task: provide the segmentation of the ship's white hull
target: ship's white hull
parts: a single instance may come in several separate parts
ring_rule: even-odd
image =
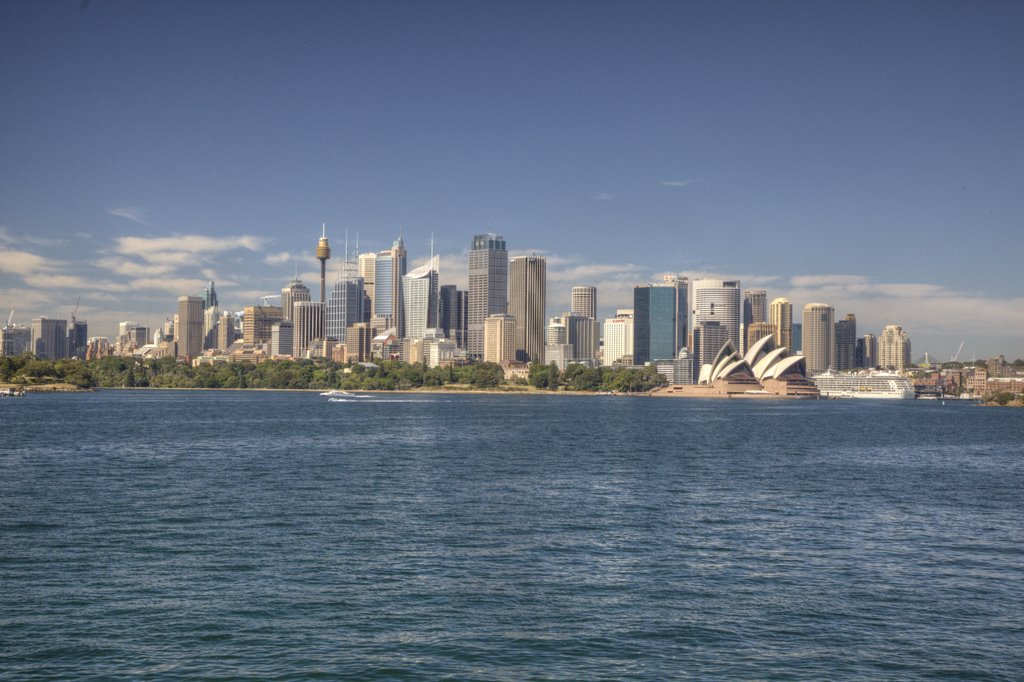
[[[888,372],[844,373],[825,372],[812,378],[822,397],[837,398],[898,400],[914,399],[915,395],[914,388],[907,378]]]

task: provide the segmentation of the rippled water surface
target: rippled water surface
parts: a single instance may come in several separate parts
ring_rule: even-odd
[[[388,395],[333,403],[312,393],[109,391],[0,400],[0,677],[11,679],[154,678],[560,678],[1019,679],[1024,677],[1024,411],[939,402],[713,402],[647,398]]]

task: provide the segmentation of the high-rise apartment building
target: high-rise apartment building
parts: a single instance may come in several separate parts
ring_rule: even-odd
[[[877,341],[878,366],[888,369],[901,370],[911,366],[911,343],[909,337],[900,325],[886,325]]]
[[[857,359],[857,344],[856,321],[855,314],[846,314],[843,320],[836,320],[835,325],[835,361],[834,368],[839,371],[849,371],[859,366]]]
[[[598,354],[600,329],[600,323],[592,318],[566,311],[562,318],[566,328],[566,341],[572,348],[571,358],[575,361],[591,364],[595,363]]]
[[[180,296],[178,300],[178,320],[175,332],[178,350],[177,351],[178,356],[190,359],[197,357],[202,353],[204,337],[203,330],[203,309],[204,299],[198,296]]]
[[[809,303],[804,307],[802,320],[803,350],[808,374],[819,373],[835,367],[835,323],[834,318],[835,312],[833,307],[824,303]]]
[[[311,301],[311,295],[309,289],[298,279],[292,279],[281,289],[281,306],[284,319],[292,320],[292,307],[295,302],[300,301]]]
[[[665,282],[634,287],[633,324],[634,339],[633,344],[634,365],[642,365],[649,361],[660,359],[670,360],[675,359],[680,348],[686,345],[687,332],[686,317],[686,279],[674,278]]]
[[[862,338],[858,340],[859,358],[859,366],[871,369],[878,367],[878,356],[877,339],[875,335],[867,332]]]
[[[390,249],[378,252],[374,262],[374,302],[373,307],[374,317],[385,319],[388,326],[394,328],[396,335],[399,339],[404,337],[405,333],[403,279],[407,271],[407,255],[401,235]]]
[[[618,361],[626,357],[632,358],[634,354],[633,346],[634,330],[633,310],[618,311],[615,317],[605,319],[603,326],[603,346],[602,365],[607,366],[612,366]]]
[[[468,284],[467,351],[470,358],[478,358],[484,356],[484,321],[491,315],[506,313],[508,304],[508,255],[505,241],[501,235],[493,234],[482,234],[474,236],[468,258],[469,279]]]
[[[694,347],[692,357],[694,365],[694,376],[699,376],[700,368],[707,364],[712,364],[720,350],[730,341],[729,331],[726,326],[717,321],[704,321],[694,327],[693,340]]]
[[[227,350],[236,340],[235,316],[229,311],[223,311],[219,319],[217,326],[217,331],[216,348],[220,350]]]
[[[792,305],[788,299],[781,297],[773,300],[769,307],[769,323],[772,327],[775,335],[775,343],[777,347],[786,347],[793,355],[801,348],[794,346],[793,333]]]
[[[515,318],[508,314],[496,314],[488,317],[484,323],[484,349],[483,358],[484,362],[505,363],[515,361]]]
[[[298,358],[305,357],[314,341],[324,338],[324,305],[319,302],[309,301],[301,301],[293,304],[293,337],[292,356]]]
[[[346,261],[342,263],[337,277],[331,289],[325,312],[325,338],[333,339],[339,342],[344,342],[346,329],[354,324],[364,321],[364,294],[362,278],[358,274],[357,263]]]
[[[597,291],[595,286],[573,286],[571,292],[571,312],[580,315],[596,319],[597,303]]]
[[[522,362],[544,362],[545,336],[546,288],[546,259],[540,256],[519,256],[511,260],[509,267],[509,311],[515,320],[515,348],[516,360]]]
[[[758,341],[767,336],[774,334],[774,329],[770,323],[766,322],[753,322],[746,328],[745,348],[749,349]]]
[[[444,285],[439,288],[439,325],[447,339],[454,341],[457,348],[466,349],[466,340],[468,305],[468,291],[458,290],[456,285]]]
[[[405,337],[411,339],[423,339],[428,331],[438,327],[439,283],[439,256],[433,256],[426,264],[406,274],[403,280],[403,294],[405,310],[404,316],[406,329]]]
[[[86,351],[88,346],[88,324],[86,320],[76,319],[74,314],[67,328],[67,357],[76,358],[84,360],[86,355]]]
[[[37,358],[55,360],[67,357],[67,321],[41,317],[32,319],[31,326],[31,351]]]
[[[737,350],[742,349],[741,334],[742,309],[740,281],[734,280],[699,279],[693,282],[694,298],[694,327],[704,322],[719,322],[727,331],[730,339]]]

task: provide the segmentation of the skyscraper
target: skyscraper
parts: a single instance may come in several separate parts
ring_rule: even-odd
[[[294,324],[289,320],[283,320],[272,325],[270,345],[270,357],[285,356],[291,356],[294,345]]]
[[[281,306],[284,319],[292,320],[292,307],[295,302],[300,301],[307,301],[311,300],[311,295],[309,289],[298,279],[292,279],[281,289]]]
[[[360,254],[358,257],[358,275],[363,278],[365,296],[370,300],[370,309],[365,317],[369,318],[375,314],[373,309],[376,259],[377,255],[375,252]]]
[[[210,281],[207,286],[201,289],[199,293],[200,298],[203,300],[203,309],[214,308],[218,307],[218,300],[213,281]]]
[[[743,342],[742,350],[744,353],[747,347],[747,332],[751,325],[757,323],[768,322],[767,299],[766,291],[762,289],[743,290],[742,334],[741,339]]]
[[[439,324],[446,338],[455,342],[457,348],[465,349],[467,321],[468,293],[457,289],[456,285],[442,285],[439,290]]]
[[[490,315],[506,313],[508,304],[508,257],[505,241],[501,235],[493,234],[481,234],[474,236],[468,259],[469,277],[468,281],[467,350],[469,356],[473,358],[481,358],[484,352],[484,322]]]
[[[596,319],[597,303],[596,305],[597,291],[595,286],[573,286],[571,292],[571,312],[577,314]]]
[[[862,367],[872,369],[878,366],[878,354],[877,339],[874,334],[868,333],[863,336],[860,343],[861,349],[861,355],[860,364]]]
[[[702,279],[694,281],[694,327],[703,322],[717,321],[726,329],[730,339],[737,350],[742,349],[741,334],[741,289],[739,280],[725,280]]]
[[[575,313],[567,312],[561,318],[566,328],[566,343],[572,347],[571,360],[592,363],[596,360],[599,343],[600,325],[597,320]]]
[[[846,315],[844,319],[835,322],[835,369],[841,371],[849,371],[858,366],[857,357],[857,340],[855,315],[851,313]]]
[[[204,337],[203,330],[203,309],[204,299],[198,296],[180,296],[178,300],[178,322],[175,329],[175,335],[178,348],[177,352],[178,356],[190,359],[197,357],[202,353]]]
[[[886,325],[877,341],[878,366],[888,369],[903,370],[911,365],[911,343],[909,337],[900,325]]]
[[[71,321],[67,328],[67,357],[76,358],[84,360],[86,355],[86,351],[88,346],[88,324],[86,320],[81,320],[72,315]]]
[[[603,348],[602,365],[611,366],[617,361],[626,356],[633,357],[634,353],[633,341],[634,330],[633,310],[625,311],[619,310],[614,318],[608,318],[604,320],[603,331]]]
[[[403,338],[405,334],[404,313],[404,299],[402,285],[407,269],[407,255],[401,235],[390,249],[378,252],[374,262],[374,294],[373,313],[374,317],[384,318],[389,326],[394,328],[398,338]]]
[[[356,323],[365,321],[363,317],[364,309],[364,298],[362,278],[357,274],[358,267],[356,263],[346,260],[342,264],[331,290],[326,308],[325,327],[324,332],[325,338],[330,338],[340,342],[344,342],[346,329]]]
[[[292,356],[298,358],[304,357],[311,344],[315,340],[324,338],[323,328],[324,312],[324,306],[321,302],[305,301],[295,302],[293,309],[294,313],[293,324],[293,339]]]
[[[515,348],[516,360],[523,362],[544,362],[546,297],[546,259],[541,256],[520,256],[512,259],[509,268],[509,311],[515,319]]]
[[[488,317],[484,324],[484,349],[483,360],[486,362],[503,363],[515,361],[515,320],[513,316],[508,314],[496,314]]]
[[[55,360],[67,357],[67,321],[42,317],[32,319],[31,326],[31,339],[30,350],[37,358]]]
[[[428,262],[405,275],[403,279],[403,295],[405,311],[404,315],[406,332],[404,337],[412,339],[422,339],[427,335],[427,331],[438,327],[438,308],[439,256],[432,256]]]
[[[694,364],[694,376],[699,376],[699,370],[704,365],[713,363],[717,355],[724,345],[730,341],[728,329],[718,321],[705,321],[695,326],[693,337],[694,352],[692,357]]]
[[[788,348],[794,354],[801,349],[794,346],[792,311],[792,305],[787,298],[780,297],[773,300],[769,308],[769,323],[773,328],[776,346]]]
[[[316,257],[320,262],[321,269],[320,284],[320,303],[324,305],[326,296],[326,261],[331,257],[331,252],[326,234],[326,224],[322,225],[322,235],[318,242],[316,250]]]
[[[667,360],[675,359],[680,348],[686,344],[686,279],[673,278],[659,283],[634,287],[633,326],[634,336],[633,345],[634,365],[642,365],[649,361],[660,359]]]
[[[250,345],[259,345],[269,342],[271,334],[272,325],[284,319],[282,308],[275,306],[245,306],[243,314],[243,343]]]
[[[809,374],[825,371],[835,366],[835,336],[834,307],[824,303],[809,303],[804,307],[802,327],[803,339],[803,354],[806,360],[806,369]]]

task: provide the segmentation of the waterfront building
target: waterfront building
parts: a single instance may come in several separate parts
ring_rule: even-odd
[[[564,344],[568,343],[568,333],[566,325],[562,317],[554,317],[549,320],[546,333],[546,344]]]
[[[30,350],[37,358],[54,360],[61,359],[67,356],[67,320],[51,319],[44,317],[32,319],[31,328]]]
[[[175,326],[175,339],[177,343],[177,355],[190,360],[202,354],[204,337],[203,330],[203,298],[196,296],[180,296],[178,300],[178,311],[177,322]]]
[[[633,352],[635,365],[642,365],[654,359],[675,359],[679,349],[685,345],[687,336],[686,313],[687,279],[669,276],[663,282],[634,287],[633,308]]]
[[[887,325],[883,330],[877,342],[878,366],[885,369],[902,370],[911,366],[911,343],[909,337],[900,325]]]
[[[369,301],[370,310],[366,316],[367,320],[374,314],[374,310],[373,306],[374,296],[376,257],[376,252],[371,252],[358,255],[358,275],[363,278],[364,286],[364,293]]]
[[[281,289],[281,306],[283,315],[283,319],[291,320],[293,316],[292,308],[294,303],[300,301],[311,301],[311,295],[309,289],[298,279],[292,279]]]
[[[293,337],[292,356],[296,358],[306,357],[307,353],[311,348],[316,340],[324,338],[324,306],[321,302],[307,301],[301,301],[293,304],[294,317],[293,321]]]
[[[508,314],[496,314],[488,317],[484,324],[484,351],[483,358],[484,362],[505,363],[515,361],[515,318]]]
[[[634,352],[633,347],[634,329],[633,310],[618,312],[615,317],[605,319],[603,327],[603,348],[602,365],[607,366],[612,366],[625,356],[633,356]]]
[[[260,306],[244,306],[242,330],[243,328],[242,341],[249,346],[257,346],[269,342],[273,324],[282,321],[284,317],[282,308],[277,306]],[[293,307],[298,303],[294,302]]]
[[[801,350],[800,346],[794,344],[793,333],[792,304],[784,296],[773,300],[769,307],[769,317],[768,322],[772,326],[776,345],[787,348],[793,354]]]
[[[742,329],[741,336],[742,348],[744,352],[749,346],[749,329],[753,324],[768,323],[767,292],[762,289],[750,289],[743,292]]]
[[[545,353],[546,365],[555,364],[560,371],[564,371],[567,366],[573,361],[573,353],[572,346],[566,343],[547,343],[545,349]]]
[[[849,371],[859,366],[857,359],[857,346],[856,319],[854,314],[850,313],[845,316],[843,320],[835,321],[835,359],[834,368],[838,371]]]
[[[541,256],[518,256],[511,260],[509,267],[509,312],[515,319],[515,359],[520,362],[544,362],[545,338],[546,287],[546,259]]]
[[[702,366],[713,364],[721,348],[730,342],[728,329],[718,321],[705,321],[695,326],[693,336],[693,346],[692,359],[697,373]]]
[[[806,359],[806,370],[810,375],[825,371],[835,366],[835,333],[834,308],[826,303],[810,303],[804,306],[802,327],[803,339],[803,354]]]
[[[427,336],[429,330],[435,329],[438,325],[438,306],[439,256],[432,256],[426,264],[406,274],[403,279],[403,297],[405,309],[404,319],[406,327],[405,338],[414,339],[422,339]]]
[[[505,241],[500,234],[482,234],[474,236],[468,258],[468,275],[467,350],[471,359],[481,358],[484,353],[484,321],[491,315],[507,313],[508,300],[508,255]]]
[[[441,285],[439,299],[439,324],[444,333],[444,337],[455,342],[457,348],[465,350],[466,342],[468,303],[468,292],[457,289],[456,285]]]
[[[741,348],[741,328],[742,310],[740,281],[734,280],[699,279],[694,281],[694,327],[704,322],[717,322],[725,328],[735,348]]]
[[[594,319],[596,319],[597,303],[597,291],[595,286],[573,286],[571,292],[571,312],[577,314]]]
[[[272,325],[269,357],[291,356],[294,348],[294,323],[290,320],[283,320]]]
[[[375,318],[383,318],[382,327],[395,327],[397,338],[402,338],[405,333],[403,279],[407,271],[407,255],[401,234],[390,249],[378,252],[374,262],[374,296],[373,313]]]
[[[347,260],[341,265],[336,279],[331,289],[325,313],[325,337],[344,342],[346,329],[354,324],[364,321],[364,292],[362,279],[358,274],[357,263]]]
[[[582,315],[566,312],[562,318],[566,328],[566,341],[572,348],[572,360],[576,362],[584,362],[591,365],[596,363],[599,344],[600,326],[597,320]]]

